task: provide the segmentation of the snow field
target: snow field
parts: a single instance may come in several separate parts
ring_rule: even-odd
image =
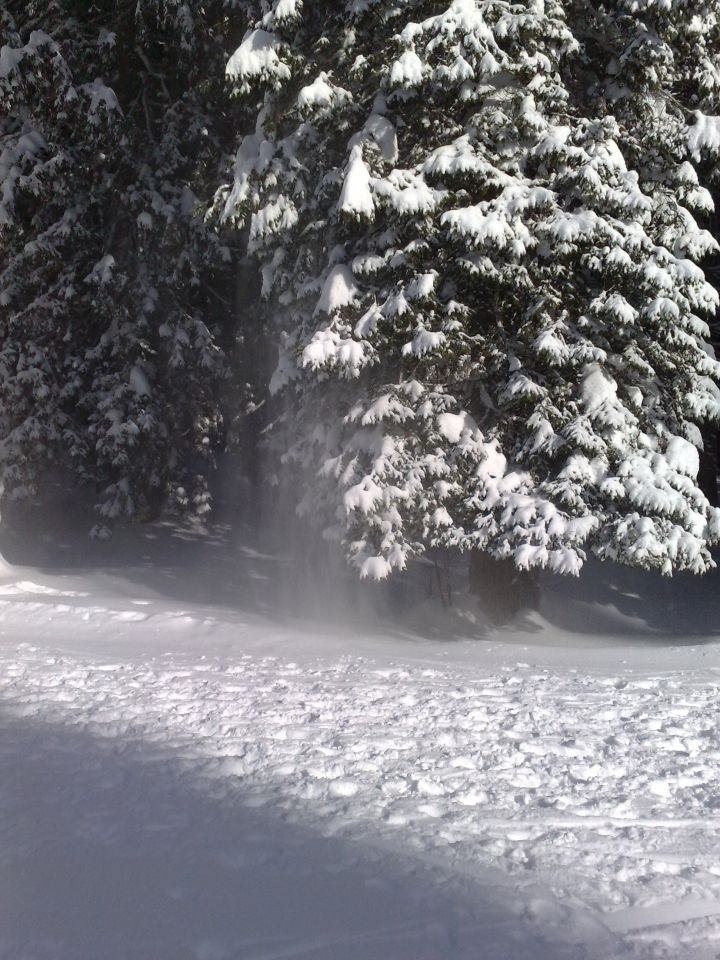
[[[720,724],[717,708],[720,670],[585,672],[522,662],[502,666],[459,663],[439,669],[419,663],[342,655],[299,658],[242,653],[242,632],[231,655],[159,654],[150,647],[112,662],[98,654],[56,653],[41,643],[2,641],[0,674],[4,753],[13,758],[13,728],[33,723],[79,736],[116,754],[154,750],[176,807],[182,784],[191,782],[193,794],[222,804],[230,821],[242,811],[269,814],[285,829],[290,825],[349,844],[355,858],[370,858],[370,888],[397,870],[428,869],[449,901],[433,900],[441,934],[430,936],[425,928],[399,943],[385,927],[371,937],[361,931],[339,933],[328,956],[369,958],[509,957],[511,929],[515,928],[514,956],[710,958],[720,953]],[[231,936],[216,957],[324,957],[316,931],[308,938],[294,936],[294,953],[238,947]],[[111,810],[100,807],[82,828],[94,844],[127,846]],[[487,894],[473,907],[473,893],[487,888],[498,889],[514,923],[489,927]],[[188,826],[181,807],[168,819],[149,804],[143,815],[157,822],[154,829],[175,840]],[[246,877],[260,851],[222,849],[223,868]],[[86,771],[80,749],[58,754],[63,763],[79,763],[78,784],[101,776],[104,762]],[[96,609],[107,627],[148,630],[119,611]],[[3,858],[3,870],[35,855],[10,843]],[[182,631],[198,631],[203,622],[181,611],[175,625]],[[60,762],[53,749],[43,745],[35,750],[44,765]],[[13,953],[14,943],[0,957],[46,958],[42,951]],[[143,809],[142,795],[130,788],[122,803]],[[279,855],[272,830],[260,858]],[[58,950],[47,957],[70,958],[60,936]],[[496,930],[479,953],[476,938]],[[16,584],[25,597],[44,592]],[[203,958],[198,945],[186,956]],[[86,601],[68,596],[66,607]],[[139,940],[133,956],[144,956]]]

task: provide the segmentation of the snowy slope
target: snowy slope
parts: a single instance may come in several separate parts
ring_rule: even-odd
[[[222,538],[159,526],[149,532],[145,564],[131,540],[81,548],[71,529],[23,537],[11,518],[4,530],[4,552],[14,561],[39,563],[7,570],[0,584],[0,955],[15,960],[277,960],[294,957],[310,960],[574,960],[581,957],[710,958],[720,953],[720,648],[711,635],[714,581],[665,584],[593,570],[585,583],[548,584],[544,613],[495,632],[469,619],[471,607],[458,597],[459,613],[444,616],[409,587],[402,610],[380,624],[358,614],[343,624],[299,610],[291,589],[284,604],[277,598],[277,560]],[[667,636],[668,620],[681,624],[682,634]]]

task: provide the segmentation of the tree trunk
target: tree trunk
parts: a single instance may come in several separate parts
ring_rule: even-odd
[[[698,485],[713,506],[720,505],[718,494],[718,481],[720,472],[719,459],[720,433],[715,425],[706,425],[703,430],[704,447],[700,454],[700,465],[698,477]]]
[[[481,608],[494,623],[499,624],[509,622],[521,609],[539,609],[540,595],[535,572],[519,571],[511,559],[496,559],[484,552],[472,551],[470,555],[469,576],[470,591],[478,596]]]

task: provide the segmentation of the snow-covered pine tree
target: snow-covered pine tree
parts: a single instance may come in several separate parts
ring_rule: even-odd
[[[0,72],[0,479],[10,497],[32,490],[48,459],[59,459],[97,487],[104,518],[146,516],[166,505],[201,514],[207,507],[206,478],[221,422],[218,399],[227,370],[221,346],[233,346],[232,252],[205,223],[203,191],[211,194],[229,130],[222,87],[228,20],[221,0],[194,14],[189,4],[175,0],[88,4],[62,0],[33,0],[6,6],[1,15]]]
[[[339,537],[361,576],[382,578],[430,546],[452,546],[512,559],[516,566],[577,574],[589,549],[603,558],[663,571],[708,569],[720,520],[697,485],[699,422],[719,415],[718,365],[708,348],[706,317],[718,301],[697,263],[715,243],[693,220],[680,189],[644,189],[654,178],[634,165],[637,158],[612,110],[595,111],[579,44],[561,2],[534,0],[512,5],[496,0],[350,0],[343,4],[275,0],[262,4],[226,71],[240,94],[260,103],[256,129],[241,141],[232,182],[222,196],[226,217],[249,225],[249,251],[259,263],[281,354],[273,385],[287,395],[287,459],[305,472],[302,508],[326,517],[327,532]]]
[[[688,5],[680,0],[662,4],[652,0],[614,0],[590,6],[573,2],[570,12],[574,32],[583,45],[584,74],[595,113],[613,115],[621,126],[624,153],[639,174],[643,190],[651,195],[659,191],[680,199],[686,208],[720,240],[716,206],[720,175],[720,4],[715,0]],[[718,428],[713,422],[704,428],[706,456],[701,461],[701,486],[717,504]],[[716,251],[702,263],[706,274],[717,289],[720,284]],[[718,343],[717,319],[711,325],[713,342]]]

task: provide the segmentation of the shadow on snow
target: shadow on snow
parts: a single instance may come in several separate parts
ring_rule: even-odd
[[[523,903],[486,878],[463,880],[418,861],[332,835],[330,825],[319,820],[313,830],[292,822],[293,810],[278,803],[262,807],[247,806],[242,778],[203,778],[201,762],[132,740],[92,736],[86,731],[0,714],[0,762],[5,773],[0,783],[0,954],[3,960],[265,960],[478,960],[573,960],[597,955],[591,950],[554,942],[551,935],[525,921]]]

